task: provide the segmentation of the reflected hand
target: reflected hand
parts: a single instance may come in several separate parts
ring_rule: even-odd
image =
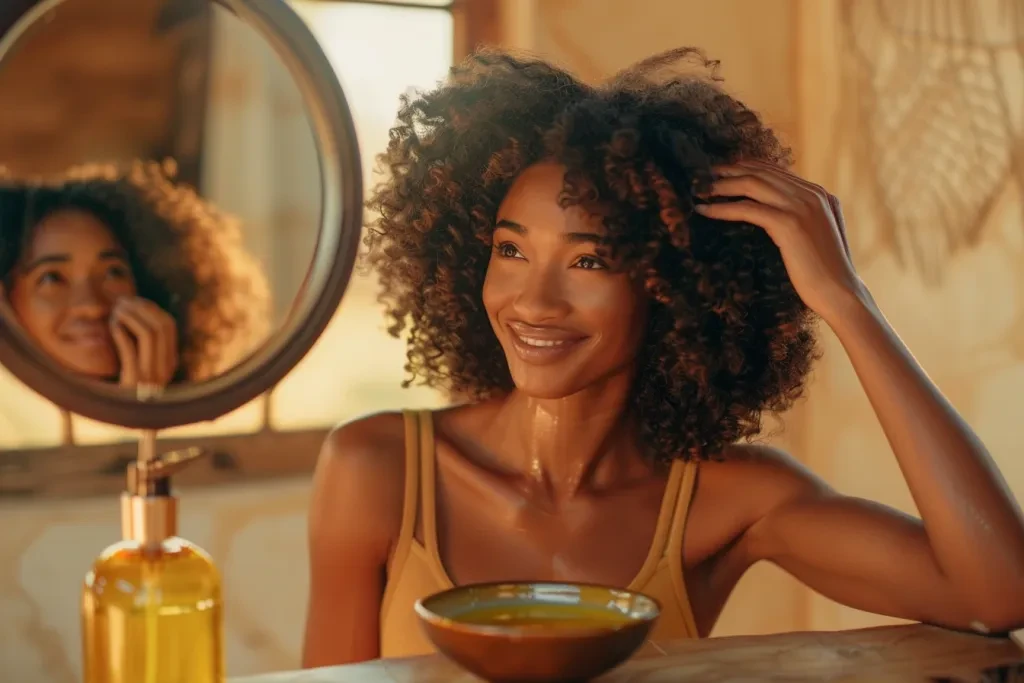
[[[136,297],[124,297],[116,302],[110,320],[111,333],[120,361],[120,386],[134,388],[142,384],[163,388],[169,384],[178,367],[177,325],[173,317],[150,301]]]
[[[775,165],[757,161],[744,161],[714,168],[715,179],[710,189],[710,196],[743,198],[736,202],[697,205],[695,210],[707,217],[720,220],[746,222],[763,228],[779,248],[792,284],[806,305],[824,318],[837,309],[843,297],[860,292],[863,286],[852,265],[843,219],[838,200],[824,189]]]

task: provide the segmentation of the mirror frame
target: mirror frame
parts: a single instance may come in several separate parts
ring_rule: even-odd
[[[149,397],[68,374],[42,353],[19,325],[8,324],[0,311],[0,363],[24,384],[58,406],[86,418],[127,428],[157,430],[216,419],[254,400],[280,382],[309,352],[336,312],[351,277],[359,248],[363,222],[362,169],[352,114],[335,71],[314,36],[299,16],[282,0],[208,0],[230,11],[265,38],[297,81],[318,147],[323,199],[319,233],[312,262],[286,321],[251,355],[224,374],[201,383],[169,387],[158,397]],[[44,0],[23,10],[0,38],[0,70],[4,55],[22,32],[66,0]]]

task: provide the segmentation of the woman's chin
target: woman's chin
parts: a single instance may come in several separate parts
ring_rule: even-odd
[[[116,364],[96,363],[70,363],[66,362],[61,364],[72,372],[86,379],[106,383],[117,383],[120,369]]]
[[[590,400],[610,391],[615,394],[628,390],[632,382],[632,366],[628,362],[603,372],[595,372],[596,367],[563,367],[559,373],[554,366],[540,367],[528,367],[511,365],[510,370],[516,391],[524,395],[540,400],[557,400],[577,396],[588,396]]]
[[[568,381],[564,378],[517,377],[513,374],[513,381],[518,392],[531,398],[542,400],[556,400],[571,397],[587,387],[576,382]]]

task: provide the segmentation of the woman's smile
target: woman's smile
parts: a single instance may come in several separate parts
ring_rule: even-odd
[[[86,350],[105,349],[109,348],[112,350],[113,344],[108,325],[98,321],[77,321],[66,326],[59,335],[62,341]]]
[[[571,330],[554,326],[537,326],[515,321],[506,325],[514,349],[518,357],[524,362],[539,365],[558,362],[578,349],[589,337]]]

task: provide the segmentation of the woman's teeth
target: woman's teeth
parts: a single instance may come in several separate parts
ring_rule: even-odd
[[[568,342],[564,340],[551,340],[533,339],[520,336],[519,339],[526,345],[537,347],[551,347],[562,346]]]

